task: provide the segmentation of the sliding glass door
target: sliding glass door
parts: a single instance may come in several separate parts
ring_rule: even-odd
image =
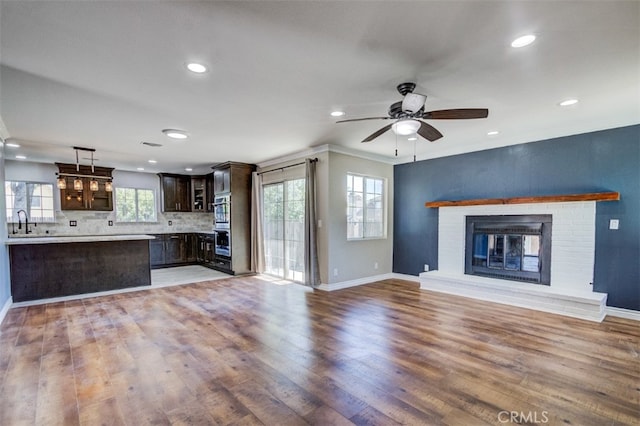
[[[263,219],[265,262],[265,273],[293,281],[304,282],[304,226],[305,204],[305,179],[295,179],[263,186]]]

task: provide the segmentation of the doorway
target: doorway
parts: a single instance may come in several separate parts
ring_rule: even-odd
[[[305,179],[294,179],[282,182],[264,185],[263,190],[263,224],[265,259],[265,273],[296,282],[304,282],[304,231],[305,209]]]

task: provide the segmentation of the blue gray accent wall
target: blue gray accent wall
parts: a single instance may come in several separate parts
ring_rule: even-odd
[[[640,125],[630,126],[429,160],[397,165],[394,169],[394,251],[393,272],[418,276],[426,264],[437,270],[438,209],[426,208],[423,203],[429,201],[552,195],[612,191],[620,192],[621,201],[596,202],[596,236],[594,282],[594,291],[609,293],[607,305],[640,311]],[[609,219],[620,219],[620,230],[609,230]],[[443,140],[435,143],[456,143]]]

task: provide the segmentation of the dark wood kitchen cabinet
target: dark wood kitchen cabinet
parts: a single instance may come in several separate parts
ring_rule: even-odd
[[[213,212],[213,174],[209,174],[205,176],[193,176],[191,179],[191,202],[193,212]]]
[[[159,174],[160,180],[161,195],[163,212],[188,212],[192,211],[191,206],[191,177],[187,175],[183,175],[164,173]]]
[[[222,194],[229,195],[229,221],[226,227],[219,229],[227,233],[230,256],[217,254],[214,264],[214,268],[230,274],[244,274],[251,273],[251,205],[252,173],[255,169],[255,165],[235,162],[227,162],[212,167],[213,175],[214,197]]]
[[[109,211],[113,211],[113,193],[106,191],[105,183],[111,180],[113,168],[101,167],[95,166],[92,171],[91,166],[70,164],[56,163],[61,177],[65,179],[66,189],[60,189],[61,210],[78,210]],[[98,182],[98,191],[92,191],[90,187],[90,181],[94,179],[86,176],[96,176],[95,180]],[[82,190],[74,190],[74,181],[76,177],[82,181]]]
[[[179,234],[160,234],[154,235],[155,239],[149,241],[150,263],[153,269],[172,266],[191,264],[198,262],[196,249],[197,235],[192,233],[183,233]]]

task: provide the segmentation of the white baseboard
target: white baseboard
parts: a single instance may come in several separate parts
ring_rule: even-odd
[[[315,289],[325,291],[333,291],[362,285],[389,279],[399,279],[419,283],[419,277],[417,276],[394,273],[387,273],[378,275],[360,278],[352,280],[328,284],[322,284]]]
[[[640,321],[640,311],[639,311],[607,306],[605,309],[606,314],[611,316]]]
[[[0,311],[0,325],[1,325],[6,315],[13,304],[12,301],[12,297],[10,296],[7,300],[4,305]]]

